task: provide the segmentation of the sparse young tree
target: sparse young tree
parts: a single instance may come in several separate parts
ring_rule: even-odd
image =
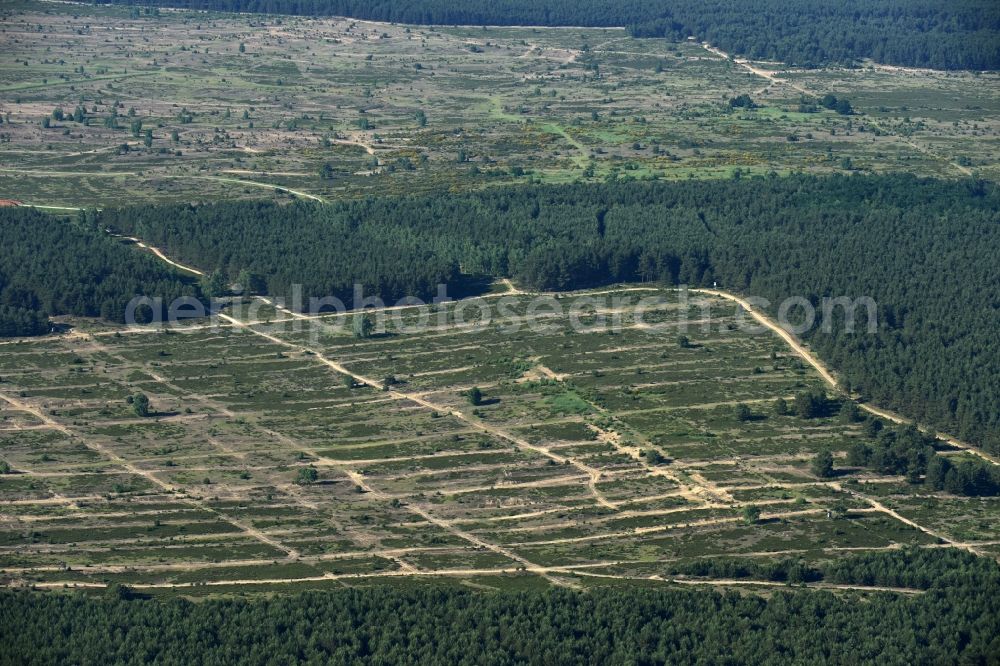
[[[846,399],[841,407],[840,413],[840,417],[843,423],[850,424],[857,423],[863,420],[864,417],[856,403],[850,399]]]
[[[149,397],[142,393],[137,393],[129,399],[135,414],[141,417],[147,417],[151,414]]]
[[[872,452],[870,447],[862,441],[856,441],[848,449],[848,453],[846,461],[848,465],[856,467],[864,467],[868,465]]]
[[[646,460],[649,465],[655,466],[663,464],[666,460],[662,454],[657,449],[647,449],[644,453]]]
[[[833,466],[833,458],[832,453],[825,449],[816,454],[811,465],[811,470],[814,475],[821,478],[832,478],[835,474]]]
[[[834,107],[835,112],[842,115],[853,115],[853,110],[852,106],[849,101],[845,98],[839,98]]]
[[[826,395],[822,392],[804,392],[800,393],[795,396],[795,409],[796,413],[800,418],[809,419],[819,417],[823,415],[827,408],[828,401]]]
[[[873,439],[877,437],[882,430],[884,426],[881,420],[877,418],[871,418],[866,421],[863,427],[863,431],[866,437]]]
[[[755,524],[760,520],[761,512],[758,506],[752,505],[748,505],[743,508],[742,515],[744,522],[749,525]]]
[[[925,478],[925,483],[930,487],[936,490],[940,490],[945,487],[945,483],[948,473],[951,468],[951,464],[945,457],[938,455],[934,455],[929,458],[926,469]]]
[[[318,472],[316,468],[310,465],[310,466],[300,468],[297,472],[295,480],[295,483],[301,485],[309,485],[315,483],[318,479]]]
[[[357,313],[352,318],[352,330],[355,337],[359,339],[365,339],[370,337],[374,330],[374,323],[370,316],[364,313]]]
[[[210,298],[223,296],[229,292],[229,287],[225,275],[219,270],[215,270],[210,274],[201,278],[201,287],[204,294]]]

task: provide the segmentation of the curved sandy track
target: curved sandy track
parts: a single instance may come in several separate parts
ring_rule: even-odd
[[[207,175],[202,176],[196,175],[164,174],[155,177],[166,179],[177,180],[204,180],[256,187],[282,192],[321,203],[327,203],[326,199],[300,190],[296,190],[285,186],[237,178]],[[45,177],[78,176],[80,175],[72,172],[56,171],[4,169],[0,168],[0,172]],[[25,204],[25,207],[64,211],[83,210],[85,208],[77,207],[34,204]],[[88,177],[99,177],[140,176],[134,172],[108,172],[87,174]]]
[[[133,242],[139,247],[148,250],[164,262],[179,269],[193,274],[199,276],[205,276],[204,272],[195,268],[181,264],[170,259],[160,250],[143,242],[142,240],[135,237],[123,237]]]
[[[736,295],[716,289],[693,288],[689,291],[712,295],[736,302],[759,323],[778,335],[793,351],[814,368],[833,389],[844,392],[833,374],[822,361],[800,343],[793,335],[767,316],[756,309],[746,300]],[[979,449],[968,443],[946,434],[940,433],[930,428],[917,424],[912,420],[892,412],[863,403],[858,403],[860,408],[870,413],[900,424],[914,424],[921,432],[938,438],[957,448],[965,450],[995,465],[1000,465],[1000,459]]]
[[[682,578],[666,578],[658,575],[640,576],[585,571],[587,568],[618,565],[618,561],[572,566],[504,568],[480,569],[443,569],[434,571],[406,570],[342,574],[327,573],[319,576],[295,578],[249,579],[218,580],[175,583],[139,583],[128,586],[134,589],[181,589],[208,586],[284,585],[288,584],[359,579],[387,578],[419,576],[437,577],[505,576],[529,573],[548,577],[554,574],[573,575],[620,580],[642,580],[684,585],[731,586],[755,586],[775,588],[787,588],[791,587],[840,591],[881,592],[910,595],[921,595],[925,591],[912,588],[826,583],[802,583],[794,586],[784,582],[736,579]],[[101,589],[107,587],[107,583],[72,581],[47,581],[31,583],[34,588],[86,588]]]
[[[786,86],[800,93],[813,97],[821,97],[814,92],[778,77],[775,72],[755,67],[750,61],[743,58],[733,58],[722,50],[707,43],[702,43],[703,48],[713,54],[733,62],[738,66],[772,83]],[[947,164],[966,176],[973,176],[973,171],[956,162],[935,153],[929,149],[903,136],[900,136],[874,119],[869,117],[867,121],[901,142],[919,152]]]

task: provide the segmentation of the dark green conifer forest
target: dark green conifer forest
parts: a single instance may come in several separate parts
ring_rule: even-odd
[[[997,664],[1000,653],[1000,573],[996,563],[950,549],[863,555],[817,569],[798,568],[812,582],[912,587],[925,592],[913,595],[884,592],[860,599],[847,592],[779,590],[769,596],[704,590],[598,587],[585,592],[561,589],[525,592],[469,591],[441,584],[420,588],[378,586],[245,599],[143,600],[119,585],[96,597],[56,592],[7,591],[0,593],[0,663],[147,664],[151,663],[342,664],[556,664],[857,663],[902,664],[930,663]],[[744,569],[708,561],[701,571],[750,578],[768,577],[793,568],[788,564]]]
[[[25,336],[46,334],[51,328],[48,317],[67,314],[103,318],[120,323],[124,321],[127,303],[136,295],[160,296],[167,303],[177,297],[197,294],[197,289],[153,257],[137,251],[92,226],[86,227],[30,209],[20,208],[0,208],[0,336]],[[149,310],[139,310],[138,316],[149,316]]]

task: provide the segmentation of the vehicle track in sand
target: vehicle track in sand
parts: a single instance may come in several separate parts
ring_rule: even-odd
[[[781,78],[775,72],[755,67],[751,61],[743,58],[734,58],[722,50],[707,43],[702,43],[702,47],[709,52],[731,62],[753,74],[766,80],[770,83],[785,86],[810,97],[818,98],[823,96],[808,89]],[[920,153],[948,165],[965,176],[973,176],[973,171],[948,158],[938,154],[928,148],[894,132],[891,128],[884,125],[876,119],[867,116],[866,121],[890,136]]]

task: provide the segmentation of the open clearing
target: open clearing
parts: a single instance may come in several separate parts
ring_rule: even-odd
[[[336,326],[342,314],[307,321],[260,302],[234,304],[215,327],[199,322],[167,332],[122,330],[83,321],[70,335],[5,343],[0,358],[0,439],[5,458],[17,473],[0,477],[0,573],[7,584],[102,586],[117,581],[150,591],[352,585],[383,579],[446,576],[488,586],[601,584],[612,580],[671,580],[674,567],[707,557],[800,558],[807,563],[871,550],[952,545],[987,554],[994,543],[997,498],[969,499],[924,492],[896,478],[845,467],[842,452],[863,433],[836,417],[806,419],[775,414],[775,401],[825,386],[823,378],[770,331],[742,332],[734,303],[715,296],[636,286],[553,298],[533,327],[506,330],[499,316],[526,315],[531,299],[507,284],[491,295],[448,305],[391,310],[384,334],[359,340]],[[834,450],[840,475],[830,481],[810,473],[811,458],[822,449]],[[139,418],[124,400],[139,391],[149,396],[155,415]],[[761,521],[748,525],[742,511],[750,504],[762,510]],[[650,297],[639,322],[628,305]],[[472,405],[465,395],[474,386],[482,390],[482,404]],[[750,406],[752,419],[737,418],[738,404]]]
[[[594,181],[610,178],[728,178],[737,168],[746,172],[907,171],[925,175],[997,177],[1000,160],[1000,89],[996,73],[943,73],[871,66],[859,69],[786,70],[767,63],[736,62],[701,44],[630,38],[620,29],[441,28],[378,24],[349,20],[251,16],[165,11],[162,16],[135,9],[45,3],[11,4],[3,9],[0,41],[17,56],[0,76],[0,198],[66,207],[105,206],[164,201],[301,196],[324,198],[476,187],[502,183]],[[823,108],[801,113],[803,90],[814,99],[828,93],[848,97],[859,115],[843,116]],[[727,100],[748,93],[759,108],[732,109]]]
[[[996,558],[1000,498],[958,498],[846,465],[846,450],[865,435],[861,424],[830,415],[806,419],[776,411],[779,401],[835,383],[822,365],[802,361],[790,336],[743,330],[744,314],[726,293],[637,285],[552,296],[539,313],[537,299],[504,279],[487,295],[449,305],[378,311],[384,333],[354,338],[344,315],[306,317],[261,297],[233,303],[213,322],[198,319],[165,331],[115,328],[105,323],[68,318],[64,335],[0,342],[0,454],[13,473],[0,475],[0,584],[99,588],[118,581],[148,591],[220,592],[362,585],[384,579],[414,581],[445,577],[478,587],[587,586],[626,581],[774,585],[775,581],[677,578],[677,571],[706,558],[797,559],[807,565],[864,551],[952,546]],[[631,38],[621,29],[434,28],[340,20],[141,10],[41,2],[7,4],[1,11],[0,41],[17,56],[0,74],[0,197],[57,211],[142,203],[301,197],[323,202],[362,196],[456,190],[512,183],[733,177],[745,173],[906,171],[922,175],[995,178],[1000,174],[1000,87],[997,73],[933,72],[875,66],[803,70],[733,59],[707,44]],[[843,116],[812,103],[827,92],[850,99],[856,114]],[[837,476],[821,480],[810,471],[814,456],[827,449],[833,452]],[[126,398],[147,394],[154,414],[140,418]],[[951,440],[945,454],[996,459]],[[749,94],[754,108],[733,108],[729,99]],[[179,270],[202,275],[137,242]],[[653,298],[638,321],[632,303]],[[531,313],[535,325],[505,325]]]

